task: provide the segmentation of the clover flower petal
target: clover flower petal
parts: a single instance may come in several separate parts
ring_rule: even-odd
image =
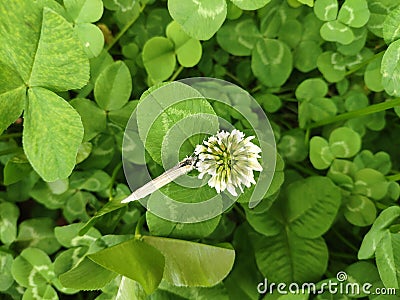
[[[236,187],[243,193],[243,185],[249,187],[255,183],[253,171],[262,171],[262,167],[258,160],[261,150],[258,146],[251,142],[254,136],[245,137],[244,133],[235,129],[231,132],[221,131],[205,140],[202,145],[197,145],[195,149],[195,154],[198,159],[196,164],[196,168],[199,172],[199,178],[202,179],[207,174],[212,176],[208,182],[209,186],[215,188],[218,193],[226,190],[232,195],[237,196]]]

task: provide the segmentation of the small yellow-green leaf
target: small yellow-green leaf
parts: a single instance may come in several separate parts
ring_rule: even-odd
[[[91,58],[97,57],[102,52],[104,44],[104,37],[102,32],[99,27],[89,23],[85,23],[81,24],[78,24],[73,28],[79,38],[88,57]]]
[[[201,43],[197,40],[192,38],[185,33],[177,22],[173,21],[167,26],[166,30],[166,34],[169,39],[173,41],[175,48],[175,52],[177,56],[178,61],[182,66],[187,67],[192,67],[196,65],[200,61],[202,54],[202,48]]]
[[[64,5],[69,15],[74,21],[76,23],[90,23],[98,21],[101,17],[103,13],[103,4],[101,0],[64,0]]]
[[[143,63],[147,71],[151,78],[157,82],[163,81],[172,75],[174,69],[176,64],[176,60],[174,51],[174,45],[169,39],[162,37],[153,37],[146,42],[143,49]]]
[[[270,0],[231,0],[233,3],[241,9],[244,10],[255,10],[259,9],[263,7],[270,2],[272,1]]]

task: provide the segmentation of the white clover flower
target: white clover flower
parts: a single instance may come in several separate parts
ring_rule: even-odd
[[[258,161],[261,149],[250,141],[255,137],[253,136],[245,137],[244,133],[235,129],[232,132],[220,131],[216,135],[209,137],[207,141],[204,141],[202,145],[197,145],[195,150],[198,160],[195,167],[200,173],[198,177],[201,179],[206,174],[212,175],[208,182],[209,186],[215,188],[218,193],[226,190],[234,196],[237,196],[236,188],[238,187],[243,193],[243,186],[249,187],[255,183],[253,171],[262,171],[262,167]]]
[[[121,201],[121,203],[126,203],[144,198],[179,177],[196,168],[200,173],[198,177],[201,179],[208,173],[211,177],[208,182],[209,186],[215,188],[218,193],[226,190],[234,196],[237,196],[236,188],[238,187],[243,193],[243,186],[249,187],[255,183],[253,171],[262,171],[262,166],[258,163],[259,154],[262,150],[251,141],[255,136],[245,137],[244,133],[235,129],[231,133],[224,131],[220,131],[215,135],[210,137],[200,145],[196,146],[194,155],[187,157],[175,166],[136,190],[126,198]]]

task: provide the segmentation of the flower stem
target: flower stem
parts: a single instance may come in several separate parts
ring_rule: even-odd
[[[327,271],[323,274],[328,278],[334,278],[337,276],[335,274],[328,270],[325,270]]]
[[[241,208],[236,202],[233,206],[234,211],[240,216],[243,221],[245,221],[247,219],[245,214]]]
[[[2,156],[15,153],[22,152],[22,148],[16,147],[12,147],[14,148],[10,148],[5,150],[0,151],[0,156]]]
[[[260,84],[258,85],[251,90],[250,93],[252,94],[262,89],[262,85]]]
[[[115,181],[117,175],[122,166],[122,162],[120,162],[114,169],[112,174],[111,179],[109,190],[109,200],[110,202],[113,198],[113,196],[112,194],[113,188]]]
[[[123,28],[111,42],[111,43],[107,45],[106,50],[107,51],[109,51],[117,42],[126,32],[134,23],[136,21],[140,14],[138,16],[134,16]],[[140,9],[140,13],[143,11],[146,5],[143,5]]]
[[[319,175],[308,168],[305,167],[298,163],[288,163],[288,165],[293,167],[302,173],[305,174],[312,176],[317,176]]]
[[[317,122],[313,123],[306,127],[306,129],[310,129],[315,128],[329,124],[354,118],[371,114],[387,110],[395,107],[400,105],[400,98],[395,99],[380,103],[371,105],[367,107],[360,109],[348,112]]]
[[[358,252],[358,248],[355,246],[339,232],[337,230],[333,229],[333,232],[343,243],[356,252]]]
[[[387,178],[387,180],[392,181],[400,181],[400,173],[398,174],[397,174],[385,177]]]
[[[373,60],[377,58],[385,53],[385,49],[384,51],[379,52],[375,54],[375,55],[368,59],[362,62],[353,68],[346,72],[345,76],[351,75],[353,73],[357,71],[363,67],[368,64]]]
[[[280,97],[282,101],[290,102],[294,102],[296,103],[300,102],[298,100],[292,97]]]
[[[329,254],[335,257],[347,259],[353,259],[353,260],[357,258],[354,255],[346,253],[333,252],[329,252]]]
[[[180,66],[171,77],[169,81],[174,81],[179,75],[183,70],[185,68],[182,66]]]
[[[5,134],[0,136],[0,140],[3,140],[12,138],[16,137],[20,137],[22,136],[22,132],[17,132],[19,133],[13,133]]]
[[[138,221],[136,225],[135,232],[135,238],[140,238],[142,236],[141,232],[141,228],[142,228],[146,218],[146,216],[147,215],[143,214]]]
[[[308,129],[306,129],[305,135],[305,139],[304,141],[307,148],[309,147],[310,135],[311,131],[308,127]]]
[[[244,87],[245,85],[241,82],[239,78],[230,72],[228,71],[226,71],[226,75],[235,81],[241,86]]]

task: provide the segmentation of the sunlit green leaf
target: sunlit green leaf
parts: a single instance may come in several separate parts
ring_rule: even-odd
[[[103,13],[103,4],[101,0],[64,0],[64,5],[68,13],[74,21],[76,23],[81,23],[88,22],[86,23],[94,22],[98,21],[101,17]]]
[[[256,10],[261,8],[270,2],[272,0],[249,0],[245,1],[241,0],[231,0],[233,3],[241,9],[244,10]]]
[[[152,293],[157,287],[161,281],[164,269],[164,257],[158,250],[144,242],[136,239],[133,239],[116,245],[110,248],[105,249],[90,255],[89,258],[96,263],[107,269],[127,277],[140,283],[146,292],[148,294]]]
[[[155,37],[148,40],[145,45],[143,49],[143,63],[147,71],[151,78],[155,80],[156,82],[165,80],[171,76],[175,67],[176,61],[174,50],[174,44],[169,39],[162,37]]]
[[[165,259],[164,279],[177,286],[200,286],[207,287],[212,286],[220,282],[227,276],[233,265],[235,254],[234,250],[226,248],[219,247],[179,240],[148,236],[144,236],[143,240],[157,249],[164,255]]]
[[[28,90],[28,105],[24,114],[24,127],[23,140],[24,150],[31,164],[35,170],[45,181],[54,181],[69,176],[75,165],[77,152],[83,137],[83,126],[79,115],[68,103],[54,93],[44,88],[36,87]],[[55,118],[49,118],[49,116],[58,116]]]
[[[192,38],[185,33],[177,22],[172,22],[167,26],[166,30],[166,34],[169,39],[173,41],[178,62],[185,67],[192,67],[196,65],[200,61],[202,54],[202,48],[201,43],[197,40]]]
[[[389,45],[382,59],[381,67],[382,79],[382,84],[385,90],[389,95],[396,96],[400,96],[399,83],[400,85],[400,54],[399,56],[400,50],[400,40],[397,40]]]
[[[118,275],[110,270],[104,268],[98,264],[86,257],[85,259],[81,261],[79,265],[65,273],[61,274],[59,278],[61,283],[64,287],[85,290],[98,290],[104,287],[110,281]]]
[[[132,86],[132,82],[130,73],[125,63],[121,61],[118,61],[106,67],[100,74],[96,81],[94,89],[94,93],[95,99],[98,105],[105,110],[108,111],[116,110],[122,108],[128,101],[131,94]]]
[[[225,20],[227,9],[227,5],[225,0],[210,0],[196,1],[174,0],[168,0],[168,9],[173,19],[179,23],[189,36],[201,40],[208,40],[215,34]]]

